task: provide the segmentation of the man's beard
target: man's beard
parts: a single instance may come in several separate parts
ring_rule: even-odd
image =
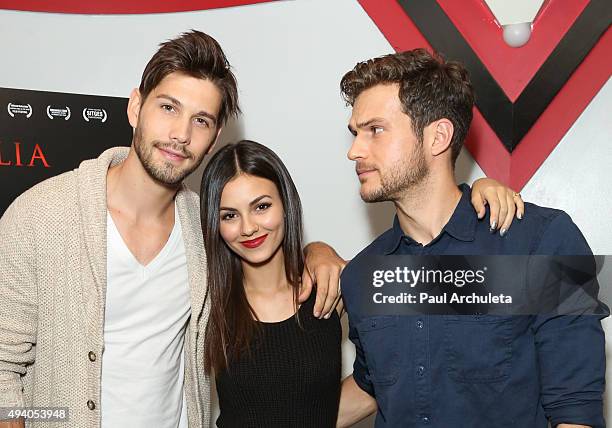
[[[192,163],[189,167],[183,168],[178,167],[167,161],[155,162],[154,157],[154,151],[156,148],[165,149],[170,149],[179,153],[189,159],[194,159],[194,155],[185,148],[183,144],[175,144],[168,142],[154,141],[148,144],[144,142],[144,138],[141,130],[141,126],[136,128],[134,135],[134,149],[140,161],[148,175],[155,180],[164,185],[174,187],[178,186],[183,180],[199,166],[204,156]]]
[[[413,152],[405,159],[400,160],[390,167],[388,171],[384,175],[380,172],[380,179],[381,183],[379,187],[367,193],[361,192],[360,194],[363,201],[369,203],[389,201],[394,201],[400,198],[405,191],[410,188],[416,186],[424,181],[428,175],[429,169],[425,159],[422,143],[417,143]]]

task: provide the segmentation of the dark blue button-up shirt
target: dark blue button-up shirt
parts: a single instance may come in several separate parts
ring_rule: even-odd
[[[524,220],[516,221],[504,237],[489,232],[488,220],[479,221],[471,205],[469,187],[461,185],[462,197],[448,223],[433,241],[423,246],[404,234],[396,217],[392,228],[381,235],[349,263],[342,274],[343,295],[349,318],[349,336],[357,349],[353,375],[357,385],[376,398],[378,405],[376,427],[529,427],[546,428],[548,423],[572,423],[604,428],[602,397],[604,391],[605,361],[604,335],[599,316],[492,316],[369,316],[360,312],[358,281],[354,267],[373,255],[483,255],[495,254],[518,255],[590,255],[591,251],[582,234],[566,213],[526,203]]]

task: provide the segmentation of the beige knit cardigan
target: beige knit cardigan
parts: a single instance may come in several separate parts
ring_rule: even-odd
[[[69,423],[35,423],[35,427],[100,427],[101,416],[100,395],[101,365],[103,361],[103,332],[106,280],[106,177],[109,166],[120,162],[127,156],[128,148],[114,148],[106,151],[98,158],[82,162],[79,168],[44,181],[18,197],[0,219],[0,406],[69,407]],[[203,372],[203,340],[209,309],[205,301],[206,288],[205,257],[199,215],[198,196],[183,186],[177,194],[176,199],[187,258],[191,304],[191,315],[185,338],[185,390],[190,428],[208,427],[210,422],[210,381]]]

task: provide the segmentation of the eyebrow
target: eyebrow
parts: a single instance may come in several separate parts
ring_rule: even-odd
[[[248,204],[251,206],[253,206],[255,205],[263,199],[267,197],[270,198],[272,197],[270,195],[265,194],[256,198]],[[221,210],[232,211],[234,212],[237,211],[235,208],[223,207],[218,208]]]
[[[161,98],[166,99],[176,106],[178,107],[182,107],[182,103],[177,99],[169,95],[165,94],[159,94],[156,98],[160,99]],[[217,123],[217,119],[214,115],[203,110],[201,110],[194,116],[203,116],[208,118],[213,121],[216,126]]]
[[[365,128],[371,125],[376,122],[384,122],[384,118],[376,117],[363,122],[361,122],[356,124],[356,128],[358,129]],[[353,134],[355,134],[357,129],[353,128],[349,123],[348,127],[349,131]]]

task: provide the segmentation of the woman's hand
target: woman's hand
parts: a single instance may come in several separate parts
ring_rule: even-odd
[[[500,235],[503,236],[508,230],[513,220],[514,214],[520,220],[524,215],[524,204],[520,195],[508,187],[493,179],[487,178],[482,178],[475,181],[472,186],[471,201],[478,215],[479,220],[483,218],[486,212],[485,205],[488,204],[490,208],[489,220],[491,233],[500,228]]]

